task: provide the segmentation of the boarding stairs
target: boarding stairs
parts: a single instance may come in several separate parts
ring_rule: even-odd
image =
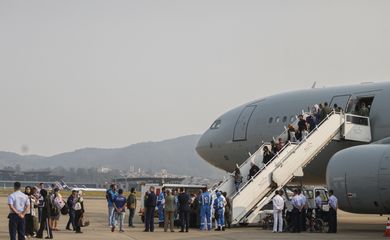
[[[247,176],[251,167],[251,163],[257,164],[261,170],[264,166],[263,161],[263,149],[266,145],[271,151],[271,143],[262,141],[262,144],[254,154],[248,153],[250,157],[239,166],[240,172],[243,178],[242,180],[241,186],[245,185],[248,180]],[[234,172],[228,175],[224,180],[212,186],[211,190],[214,195],[212,196],[215,197],[215,193],[218,189],[218,191],[226,192],[228,197],[232,197],[236,192],[235,185]],[[273,138],[274,142],[277,142],[278,139],[281,138],[285,140],[287,139],[289,132],[286,126],[285,129],[279,136]],[[296,120],[290,124],[294,126],[297,126],[299,120],[297,115]],[[303,110],[301,114],[302,114],[305,120],[310,113],[305,113]]]
[[[371,142],[371,135],[369,118],[355,115],[336,112],[332,112],[309,134],[300,142],[289,142],[265,165],[260,170],[254,177],[243,184],[240,188],[238,192],[235,192],[234,185],[234,180],[225,180],[218,188],[218,190],[226,191],[230,197],[232,202],[232,224],[253,223],[260,211],[274,196],[275,190],[282,187],[291,181],[294,177],[303,176],[303,169],[333,140],[344,140],[366,142]],[[263,157],[263,147],[267,144],[263,144],[258,151],[251,155],[240,167],[241,173],[245,173],[249,172],[251,162],[256,162]]]

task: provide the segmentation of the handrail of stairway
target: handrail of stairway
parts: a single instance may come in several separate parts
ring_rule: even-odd
[[[243,189],[259,175],[262,171],[263,170],[275,160],[283,150],[289,146],[294,144],[295,146],[296,144],[295,149],[299,147],[301,144],[305,142],[307,138],[311,136],[313,132],[319,128],[325,121],[329,119],[330,116],[336,113],[334,110],[328,114],[306,137],[299,142],[290,142],[286,143],[282,149],[277,153],[274,156],[267,164],[263,165],[262,169],[259,170],[250,180],[246,181],[244,185],[241,187],[240,187],[239,191],[235,193],[232,197],[233,200],[241,191]],[[291,151],[291,153],[285,156],[285,160],[286,159],[295,151]],[[247,159],[247,160],[248,161],[250,158]],[[342,113],[337,112],[340,114]],[[281,136],[283,134],[282,132]]]
[[[267,144],[271,144],[271,142],[266,142],[262,141],[262,145],[252,154],[250,154],[250,156],[238,167],[240,168],[249,161],[250,161],[252,155],[255,155],[257,152],[262,150],[264,146],[265,145]],[[288,134],[288,130],[290,129],[286,128],[285,129],[282,133],[277,136],[277,139],[282,137],[283,135]],[[297,118],[292,124],[297,123],[297,119],[298,120]],[[303,111],[302,109],[302,114],[306,114]],[[284,148],[285,147],[281,148],[284,149]]]

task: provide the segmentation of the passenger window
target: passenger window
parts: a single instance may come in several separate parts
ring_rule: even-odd
[[[211,125],[210,129],[216,129],[220,128],[221,124],[221,120],[217,119],[219,120],[217,120]]]
[[[284,124],[287,120],[287,116],[284,116],[283,118],[283,122]]]
[[[280,117],[278,115],[275,119],[275,122],[278,123],[280,122]]]
[[[273,117],[270,117],[268,123],[272,123],[273,119]]]

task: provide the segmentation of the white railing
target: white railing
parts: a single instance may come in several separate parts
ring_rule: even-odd
[[[233,223],[238,223],[244,218],[254,212],[253,208],[261,208],[269,202],[265,201],[271,199],[274,194],[274,188],[281,187],[290,181],[294,177],[294,173],[308,164],[333,138],[336,135],[340,132],[339,130],[344,121],[342,114],[332,112],[313,130],[300,142],[296,143],[288,142],[281,151],[276,154],[271,161],[266,164],[263,169],[256,174],[252,179],[243,185],[239,192],[238,192],[232,197],[233,207]],[[314,139],[317,144],[313,147]],[[307,150],[310,150],[310,154],[307,154]],[[313,136],[315,135],[319,136],[318,138]],[[328,121],[331,117],[332,121]],[[312,139],[312,141],[308,141],[308,139]],[[303,154],[296,154],[301,152]],[[277,170],[282,169],[283,171]]]

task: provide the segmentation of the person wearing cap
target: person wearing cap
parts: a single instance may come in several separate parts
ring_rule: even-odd
[[[275,195],[272,201],[273,203],[273,218],[274,216],[273,231],[274,233],[283,231],[283,214],[284,204],[284,200],[282,196],[284,192],[282,191],[284,190],[276,190],[275,193]]]
[[[21,186],[20,182],[14,182],[14,192],[8,196],[8,204],[10,211],[8,216],[9,222],[9,234],[11,240],[16,240],[16,234],[18,234],[18,240],[25,240],[25,215],[29,212],[30,206],[30,202],[28,196],[21,192]]]
[[[220,191],[217,191],[216,194],[217,198],[214,201],[214,209],[216,214],[217,220],[217,229],[214,230],[218,231],[225,231],[224,214],[226,201],[224,197],[222,195]]]

